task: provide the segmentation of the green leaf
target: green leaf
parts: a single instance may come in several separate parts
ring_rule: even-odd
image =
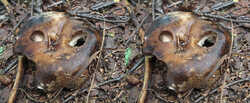
[[[0,54],[1,56],[4,51],[4,47],[2,45],[0,48]]]
[[[132,51],[132,49],[131,48],[127,48],[125,54],[125,65],[128,65],[129,63]]]

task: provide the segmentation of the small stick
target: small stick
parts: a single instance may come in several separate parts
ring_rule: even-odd
[[[128,44],[132,38],[140,29],[143,25],[146,20],[149,16],[148,14],[147,16],[145,16],[141,22],[136,28],[137,29],[133,31],[129,37],[125,44],[128,45]],[[143,39],[145,38],[140,37]]]
[[[102,35],[103,36],[102,39],[101,46],[99,52],[97,63],[96,68],[100,68],[99,67],[100,62],[103,49],[105,41],[104,43],[105,39],[106,33],[106,22],[104,21],[103,23],[104,27]]]
[[[249,81],[250,83],[250,78],[244,78],[239,80],[238,80],[230,83],[224,86],[226,87],[223,88],[226,88],[239,83]],[[200,96],[196,101],[195,99],[194,103],[198,103],[199,101],[203,99],[209,95],[210,95],[218,91],[219,89],[220,88],[215,88],[215,89],[208,93],[208,95],[204,96]]]
[[[8,1],[6,0],[1,0],[1,1],[6,8],[9,14],[11,12],[10,7],[10,5]]]
[[[153,89],[147,89],[150,91],[154,94],[156,95],[154,96],[162,101],[166,102],[164,103],[169,103],[169,101],[164,99],[164,98],[159,95],[161,94],[159,94]]]
[[[4,69],[3,74],[4,74],[11,70],[12,68],[12,67],[16,66],[18,61],[16,57],[14,60],[12,60],[10,64]]]
[[[212,11],[217,11],[222,9],[233,5],[234,4],[236,3],[233,1],[227,1],[225,2],[216,4],[211,7],[212,9]]]
[[[223,83],[221,89],[220,102],[221,103],[225,103],[225,100],[223,100],[223,97],[226,83],[227,75],[229,74],[226,73],[224,77]]]
[[[114,5],[116,2],[114,1],[108,1],[106,2],[101,2],[94,5],[90,7],[90,9],[95,11],[100,10],[106,7]]]
[[[149,58],[147,55],[145,58],[145,71],[144,78],[143,87],[141,92],[141,96],[139,100],[139,103],[144,103],[147,95],[148,83],[149,85],[148,81],[149,83],[150,73],[151,71],[149,63]]]
[[[34,6],[34,0],[32,0],[31,11],[31,16],[33,16]]]
[[[94,74],[92,79],[90,87],[88,91],[86,103],[89,103],[89,98],[92,88],[93,90],[95,78],[95,74]]]
[[[183,3],[183,1],[178,1],[176,2],[171,4],[166,7],[169,8],[170,8],[179,4]]]
[[[50,8],[56,6],[60,4],[65,3],[65,1],[63,0],[56,2],[48,6],[48,8]]]
[[[86,18],[98,20],[112,23],[126,23],[131,19],[127,16],[118,16],[106,15],[106,16],[95,14],[88,14],[81,12],[83,13],[80,12],[76,13],[72,13],[68,12],[72,15],[74,15],[82,18]],[[110,18],[115,18],[113,19],[108,19]]]
[[[198,11],[194,11],[195,14],[199,16],[205,16],[205,17],[218,19],[226,21],[231,21],[235,23],[250,23],[250,21],[246,20],[243,20],[239,19],[241,20],[233,19],[229,18],[221,16],[222,15],[214,15],[210,13],[205,13]]]
[[[155,0],[152,0],[152,18],[154,22],[155,19]]]
[[[9,100],[8,98],[8,103],[14,103],[16,97],[17,91],[18,88],[20,83],[19,83],[21,80],[23,73],[23,56],[18,56],[18,65],[16,77],[14,85],[10,93]]]

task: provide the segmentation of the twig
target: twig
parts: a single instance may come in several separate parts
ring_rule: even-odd
[[[144,60],[144,58],[141,58],[135,66],[126,73],[117,78],[106,81],[98,84],[96,87],[99,87],[107,84],[113,82],[119,81],[123,78],[128,74],[129,74],[139,67],[140,65]]]
[[[90,7],[90,9],[96,11],[104,8],[115,4],[116,2],[112,0],[113,1],[101,2]]]
[[[122,75],[121,76],[114,79],[113,79],[106,81],[103,82],[96,85],[95,88],[97,88],[101,86],[106,85],[106,84],[114,82],[119,81],[124,78],[127,74],[129,74],[135,70],[141,65],[145,58],[144,57],[140,59],[137,63],[138,64],[136,64],[126,73]],[[76,91],[75,95],[72,95],[66,99],[65,98],[65,102],[64,100],[63,103],[67,103],[68,101],[72,99],[78,95],[87,91],[88,89],[89,88],[86,88],[82,89],[80,91]]]
[[[47,101],[47,100],[40,101],[36,99],[33,97],[23,89],[21,88],[18,89],[25,94],[29,100],[33,101],[37,103],[43,103]]]
[[[152,18],[154,22],[155,19],[155,0],[152,0]]]
[[[86,103],[89,103],[89,99],[90,93],[94,86],[95,74],[94,74],[92,79],[90,87],[88,92],[87,97]]]
[[[148,85],[149,83],[148,84],[150,77],[151,70],[150,67],[149,62],[149,58],[147,55],[145,58],[145,71],[144,78],[143,87],[141,91],[140,100],[139,98],[139,103],[145,103],[145,101],[147,94]]]
[[[23,73],[23,56],[18,56],[18,65],[16,77],[14,85],[10,93],[9,100],[8,98],[8,103],[14,103],[16,97],[17,91],[18,88],[20,83],[19,83],[21,80]]]
[[[9,14],[11,12],[10,5],[8,1],[6,0],[1,0],[1,1],[4,5],[6,8]]]
[[[166,100],[158,94],[155,90],[151,89],[147,89],[150,91],[154,93],[156,97],[156,98],[161,99],[159,100],[166,102],[164,103],[168,103],[170,102]]]
[[[232,20],[231,21],[231,33],[232,31],[231,36],[231,40],[230,49],[228,54],[229,56],[228,60],[230,60],[232,54],[232,50],[234,42],[234,36],[235,36],[234,32],[234,28]],[[223,98],[225,87],[228,74],[227,72],[226,72],[224,76],[224,78],[223,83],[220,89],[221,89],[220,102],[221,103],[225,103],[225,100]],[[227,64],[227,71],[229,69],[229,62],[231,61],[228,61]]]
[[[14,33],[16,30],[24,20],[29,14],[28,12],[26,15],[22,17],[20,21],[15,25],[11,33]]]
[[[206,80],[208,80],[218,69],[223,62],[227,59],[228,55],[225,55],[222,57],[221,58],[217,63],[214,68],[216,68],[212,70],[214,71],[211,71],[205,79]]]
[[[18,60],[17,59],[16,57],[14,60],[12,60],[10,64],[4,69],[3,74],[7,73],[10,69],[16,65],[17,65]]]
[[[219,19],[227,21],[231,21],[237,23],[250,23],[250,21],[246,20],[237,20],[224,17],[219,15],[215,15],[207,13],[205,13],[198,11],[194,11],[193,10],[194,14],[201,16],[203,16],[213,18]]]
[[[183,3],[183,0],[179,0],[181,1],[178,1],[167,6],[169,8],[170,8],[179,4]]]
[[[56,2],[48,6],[48,8],[50,8],[56,6],[60,4],[65,3],[65,0],[61,0],[61,1]]]
[[[28,12],[26,15],[25,13],[25,16],[21,18],[21,19],[14,27],[8,35],[8,36],[14,34],[16,30],[24,20],[29,14]],[[5,40],[2,41],[4,41],[8,39],[7,37]],[[1,43],[0,46],[2,43],[1,41]]]
[[[125,92],[123,89],[113,100],[113,101],[117,101]]]
[[[32,0],[31,11],[31,16],[33,16],[34,6],[34,0]]]
[[[112,16],[108,15],[110,16],[105,16],[94,14],[89,14],[82,12],[78,12],[76,13],[70,13],[71,15],[75,15],[79,17],[87,18],[92,19],[103,21],[109,22],[112,23],[126,23],[131,19],[129,17],[125,16]],[[109,18],[115,18],[113,19],[107,19]]]
[[[225,1],[227,2],[219,3],[216,4],[211,7],[212,11],[215,11],[220,10],[227,7],[232,5],[236,3],[233,1]]]
[[[57,92],[54,92],[56,93],[52,96],[53,97],[47,100],[49,103],[53,103],[54,101],[59,95],[63,89],[64,88],[60,88]]]
[[[221,103],[225,103],[225,100],[224,102],[223,98],[225,87],[227,76],[229,74],[226,73],[224,77],[223,83],[221,89],[220,102]]]
[[[149,16],[148,14],[147,16],[145,16],[141,22],[136,28],[137,29],[133,31],[129,37],[126,43],[125,42],[126,46],[130,41],[133,36],[137,33],[144,23],[145,21]]]
[[[233,43],[234,45],[234,39],[235,33],[234,26],[231,18],[231,39],[232,39],[230,47],[229,56],[230,58],[232,54]]]
[[[103,49],[105,41],[106,31],[106,22],[105,21],[103,22],[104,28],[102,34],[102,40],[100,50],[98,51],[99,53],[97,63],[96,68],[100,68],[99,67],[100,62]]]
[[[229,87],[238,83],[249,81],[250,83],[250,77],[248,78],[244,78],[230,83],[226,85],[225,84],[225,88]],[[216,88],[210,92],[209,91],[208,95],[199,97],[197,100],[196,99],[194,103],[198,103],[199,101],[203,99],[209,95],[210,95],[218,91],[219,90],[219,86],[218,88]]]
[[[52,96],[51,100],[50,98],[45,100],[39,101],[41,100],[38,100],[33,97],[23,89],[21,88],[18,89],[25,94],[29,100],[33,101],[37,103],[45,103],[50,102],[48,103],[53,103],[53,102],[59,95],[63,89],[64,88],[60,88],[57,92],[55,92],[54,96]]]

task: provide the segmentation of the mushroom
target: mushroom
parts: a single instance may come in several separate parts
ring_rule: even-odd
[[[167,66],[167,73],[163,73],[163,78],[166,82],[168,87],[173,90],[177,92],[184,92],[193,88],[200,88],[209,86],[215,82],[217,77],[220,73],[218,64],[222,57],[228,53],[230,49],[231,41],[229,32],[221,28],[217,25],[210,21],[203,20],[190,12],[182,12],[172,12],[160,17],[154,21],[151,25],[150,29],[146,32],[145,37],[145,41],[143,46],[143,50],[144,54],[149,55],[153,55],[159,60],[164,62]],[[214,79],[213,74],[215,77]]]
[[[90,26],[83,22],[72,18],[61,12],[47,12],[41,14],[37,16],[31,17],[21,29],[19,33],[18,32],[19,38],[15,45],[14,51],[15,53],[23,55],[28,59],[34,62],[36,66],[35,77],[36,82],[40,85],[37,87],[51,91],[55,90],[59,87],[72,88],[77,88],[84,84],[88,78],[89,74],[88,73],[89,57],[96,51],[98,46],[101,41],[99,32]]]

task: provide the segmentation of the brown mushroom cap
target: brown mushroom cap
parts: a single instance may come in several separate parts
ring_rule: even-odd
[[[85,81],[83,81],[88,75],[88,70],[89,58],[95,51],[97,46],[100,41],[100,35],[98,31],[92,28],[83,22],[78,20],[75,20],[60,12],[48,12],[37,16],[31,17],[18,34],[20,36],[15,45],[14,52],[21,54],[25,56],[36,64],[36,76],[37,82],[41,83],[45,86],[51,87],[50,84],[51,84],[63,87],[72,88],[79,86]]]
[[[177,92],[183,92],[189,89],[194,88],[198,88],[209,85],[207,82],[213,74],[218,68],[217,64],[220,59],[229,52],[231,41],[230,34],[226,30],[222,29],[215,24],[209,21],[203,20],[194,15],[190,12],[173,12],[159,18],[153,22],[150,28],[145,35],[145,40],[143,52],[149,55],[154,55],[158,59],[164,62],[168,65],[168,69],[164,77],[169,87]]]

